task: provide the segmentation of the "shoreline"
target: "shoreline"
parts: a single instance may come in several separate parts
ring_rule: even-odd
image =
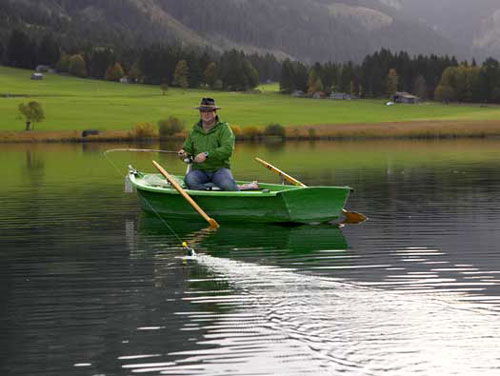
[[[261,141],[273,141],[302,140],[306,141],[319,140],[353,140],[376,139],[439,139],[462,138],[495,138],[500,137],[500,120],[494,120],[480,121],[476,120],[470,121],[421,121],[374,123],[330,124],[291,126],[285,127],[286,136],[275,136],[260,134],[254,135],[250,137],[236,133],[237,142],[244,141],[254,142]],[[185,136],[181,134],[161,139],[157,136],[139,139],[132,136],[129,130],[117,131],[103,131],[96,135],[81,136],[83,131],[37,131],[0,131],[0,143],[74,143],[97,142],[150,142],[183,140]]]

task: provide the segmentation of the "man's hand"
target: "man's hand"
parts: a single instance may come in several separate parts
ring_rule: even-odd
[[[194,161],[196,163],[200,163],[204,162],[207,158],[206,154],[207,153],[203,152],[195,156]]]
[[[187,154],[185,150],[183,149],[182,149],[177,152],[178,157],[183,160],[187,157]]]

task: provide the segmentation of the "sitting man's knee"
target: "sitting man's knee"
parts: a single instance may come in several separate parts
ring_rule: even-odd
[[[188,188],[193,189],[199,188],[200,182],[200,180],[196,173],[193,171],[192,171],[185,175],[184,180],[185,183]]]

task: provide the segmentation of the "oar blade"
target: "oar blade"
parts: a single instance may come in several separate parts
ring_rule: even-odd
[[[343,214],[345,218],[343,222],[342,223],[352,224],[356,224],[364,222],[367,218],[366,216],[360,213],[352,211],[348,211],[344,209]]]
[[[213,218],[209,218],[208,223],[209,221],[209,229],[214,230],[214,229],[218,229],[220,226]]]

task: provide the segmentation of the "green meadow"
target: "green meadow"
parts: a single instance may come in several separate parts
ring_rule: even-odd
[[[34,100],[41,102],[45,111],[46,120],[36,126],[38,131],[68,131],[88,129],[97,129],[103,131],[128,131],[135,123],[148,122],[155,124],[158,120],[173,116],[181,118],[188,124],[194,123],[199,116],[193,108],[205,96],[214,97],[222,109],[219,113],[222,119],[240,127],[253,126],[265,126],[274,122],[286,126],[292,125],[347,124],[423,121],[483,121],[500,119],[500,106],[446,105],[431,102],[414,105],[404,105],[386,106],[383,99],[346,101],[318,100],[294,97],[277,94],[278,84],[259,86],[260,93],[243,93],[171,88],[164,95],[158,86],[118,83],[84,79],[55,74],[46,74],[42,81],[30,80],[30,71],[0,66],[0,131],[20,131],[24,129],[24,121],[19,117],[18,104]]]

